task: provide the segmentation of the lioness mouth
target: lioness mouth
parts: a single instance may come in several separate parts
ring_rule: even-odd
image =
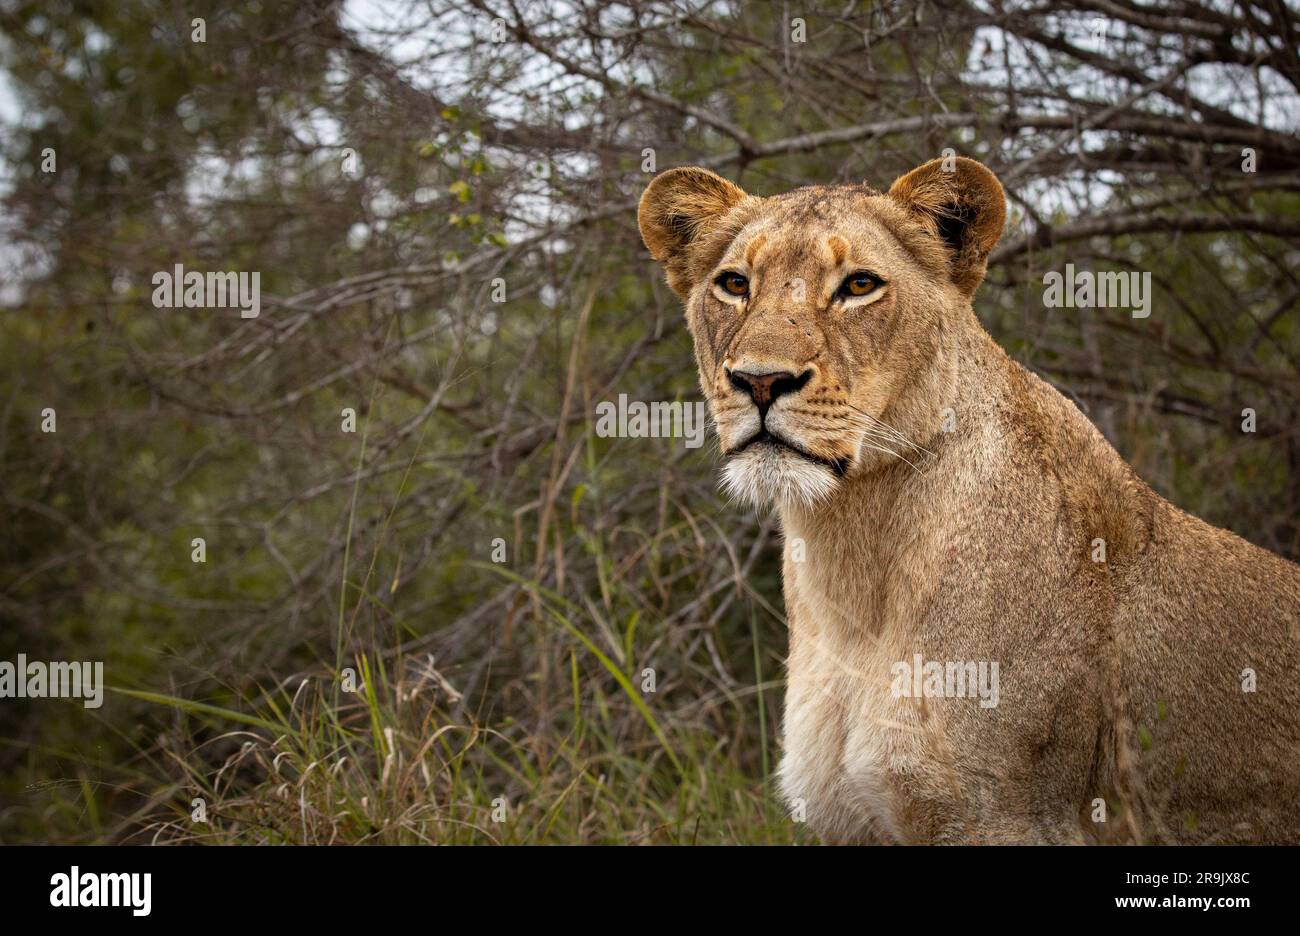
[[[785,448],[809,461],[830,469],[839,477],[843,477],[847,473],[848,459],[829,459],[818,456],[764,428],[732,451],[728,457],[735,457],[755,445],[767,444],[779,448]]]

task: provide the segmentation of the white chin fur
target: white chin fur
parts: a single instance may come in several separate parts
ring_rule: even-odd
[[[836,487],[837,478],[829,468],[817,464],[787,449],[761,444],[746,449],[728,460],[723,469],[722,486],[730,496],[759,508],[771,505],[810,508],[827,498]]]

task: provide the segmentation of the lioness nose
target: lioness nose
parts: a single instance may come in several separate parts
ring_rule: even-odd
[[[799,391],[807,384],[813,373],[811,369],[799,375],[784,371],[762,374],[734,371],[729,372],[729,379],[733,387],[747,393],[761,412],[765,412],[779,396]]]

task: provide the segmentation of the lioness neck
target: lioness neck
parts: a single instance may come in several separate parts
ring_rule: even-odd
[[[1026,377],[970,314],[951,324],[927,363],[881,414],[880,420],[901,438],[886,430],[869,441],[883,451],[870,450],[830,498],[810,510],[790,503],[778,508],[787,545],[785,572],[788,605],[803,604],[805,614],[816,618],[818,629],[834,628],[848,638],[879,634],[889,623],[902,627],[932,596],[948,553],[970,513],[968,507],[992,474],[1006,470],[1008,440],[999,416],[1014,396],[1026,394]]]

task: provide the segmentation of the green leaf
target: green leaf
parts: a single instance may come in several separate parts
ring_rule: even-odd
[[[262,728],[277,734],[300,737],[299,732],[286,724],[278,724],[265,719],[201,702],[150,692],[108,687],[111,691],[152,703],[164,705],[194,714],[208,716]]]

